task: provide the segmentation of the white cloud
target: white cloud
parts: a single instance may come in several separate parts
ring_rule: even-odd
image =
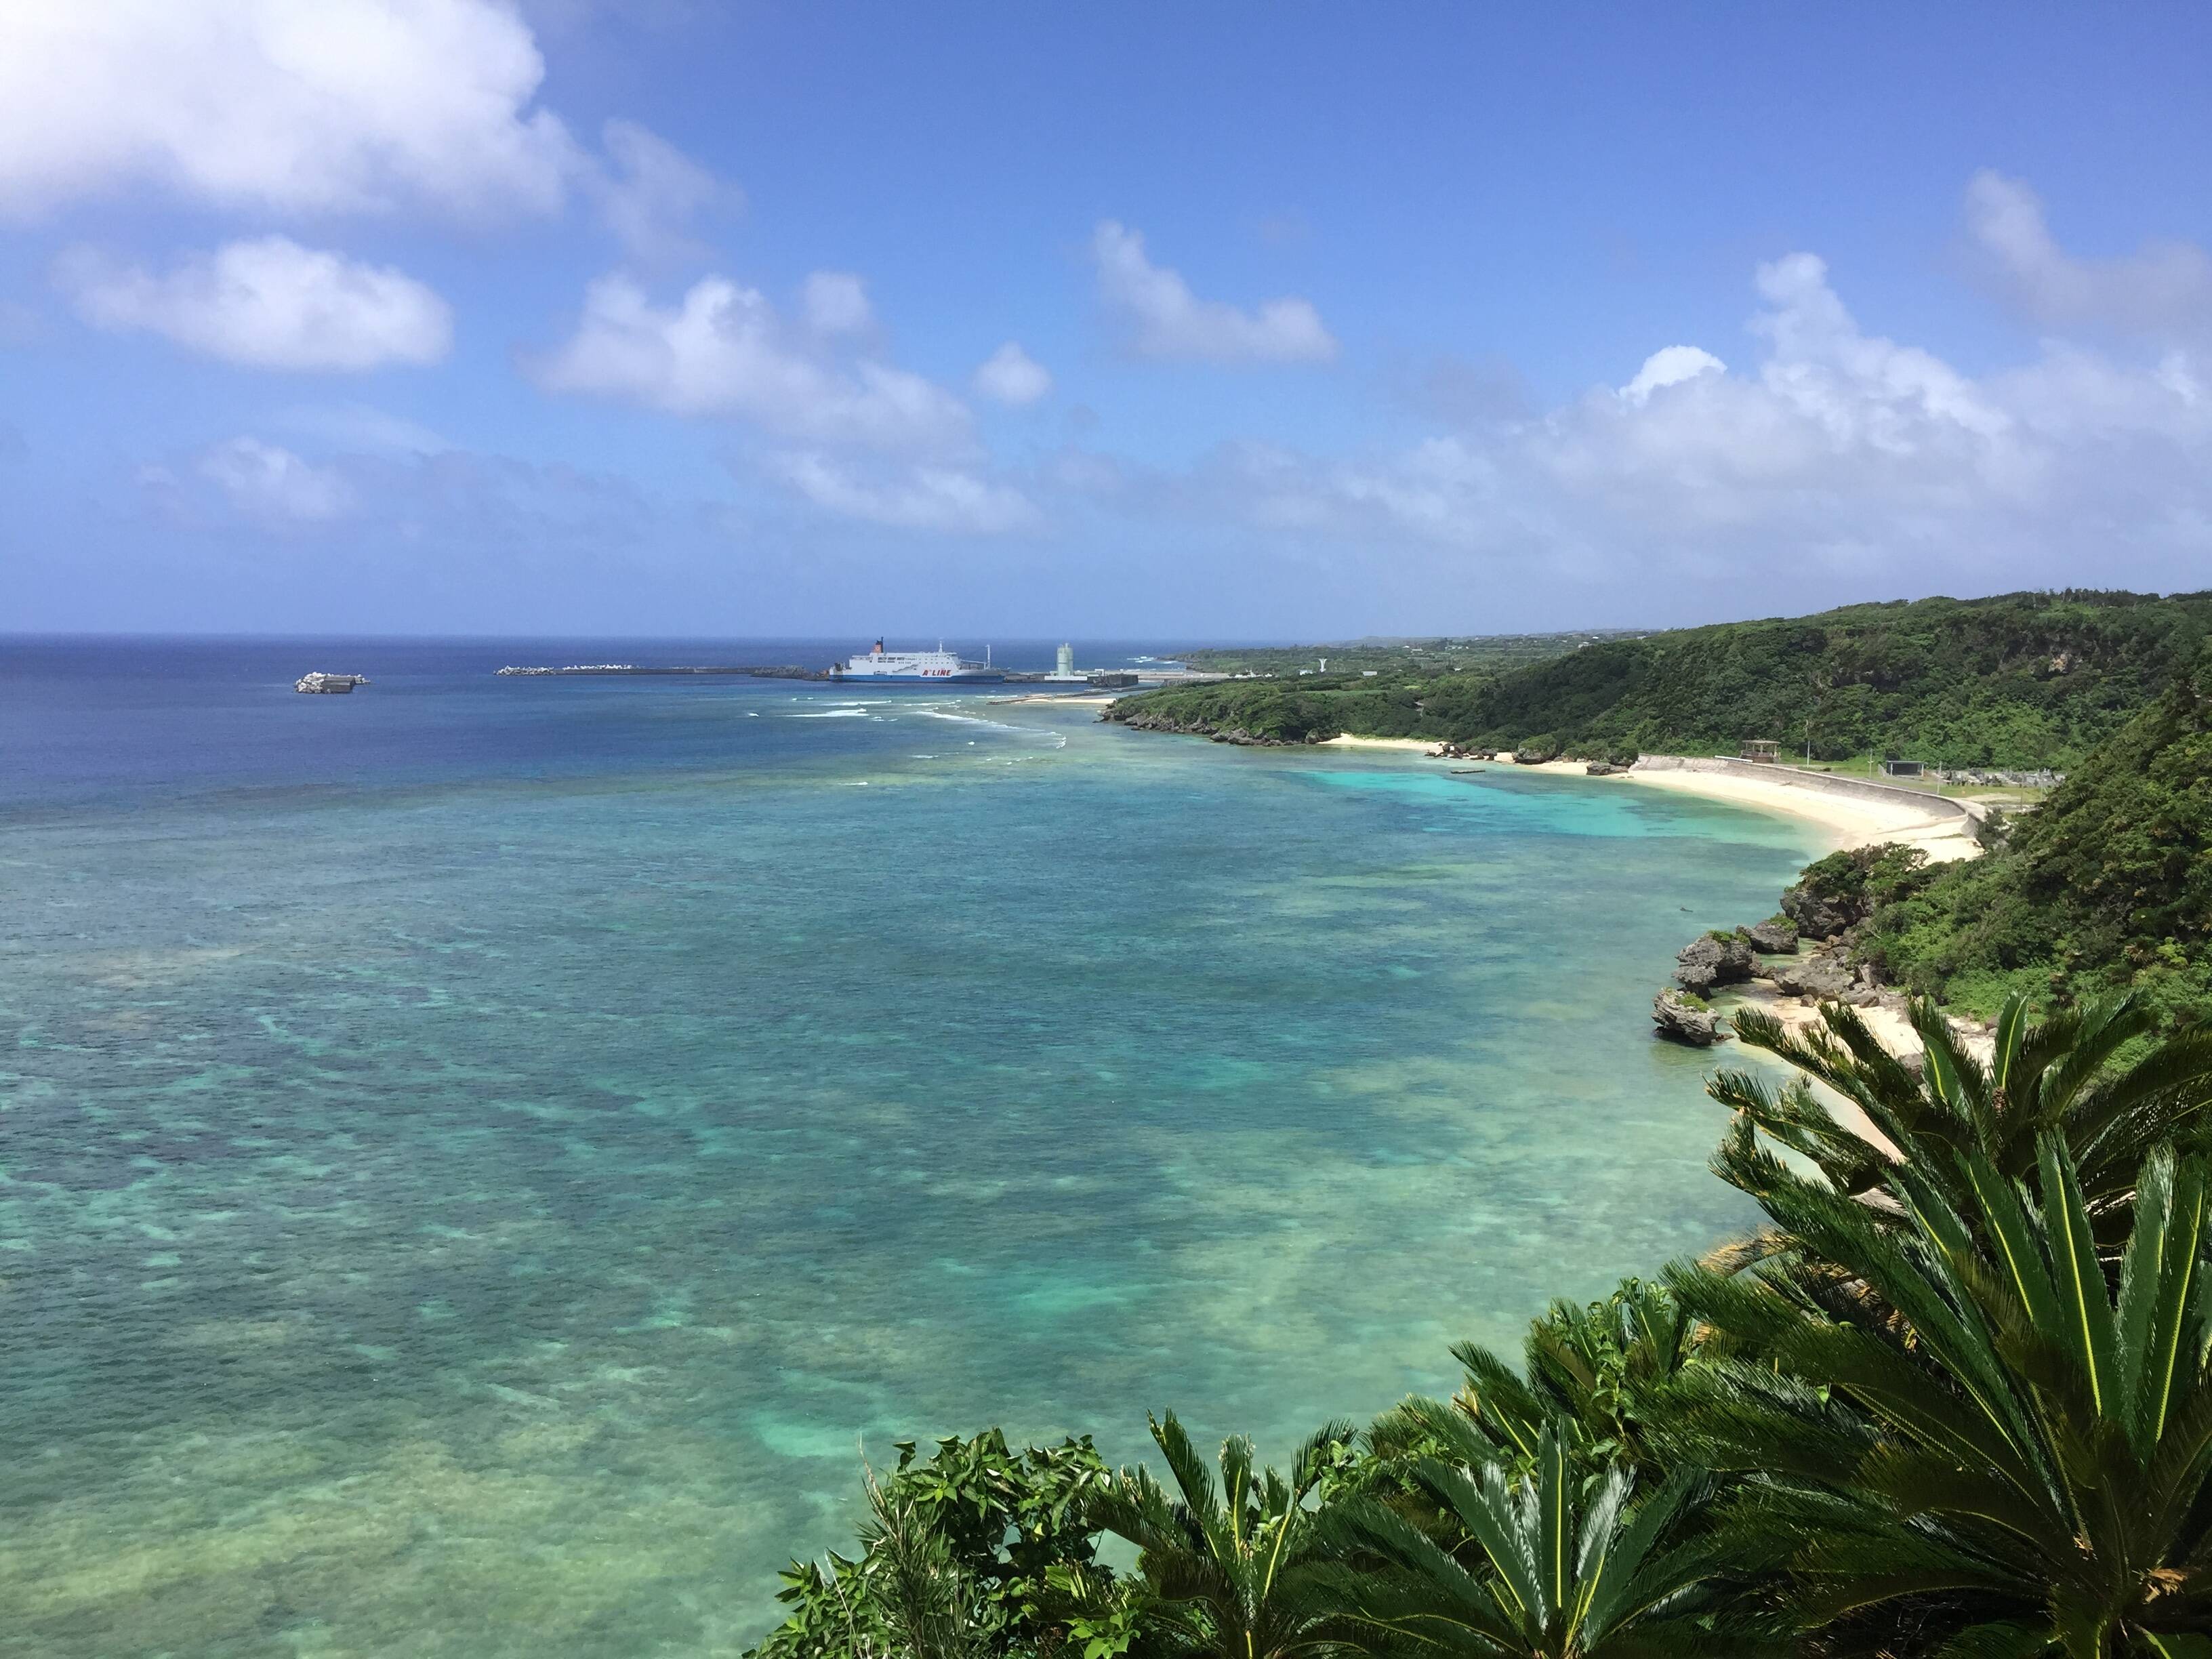
[[[2057,245],[2047,227],[2041,201],[2026,184],[1986,170],[1972,179],[1966,199],[1968,230],[2010,297],[2037,321],[2058,325],[2091,324],[2169,337],[2212,335],[2212,255],[2187,242],[2151,242],[2125,259],[2087,260],[2071,257]]]
[[[974,390],[980,395],[1006,404],[1018,406],[1034,403],[1048,394],[1053,384],[1049,372],[1028,355],[1018,342],[1009,341],[1001,346],[975,370],[973,379]]]
[[[369,265],[275,236],[225,245],[210,255],[192,255],[164,274],[114,264],[88,249],[64,257],[56,276],[85,319],[103,329],[152,331],[196,351],[248,367],[297,371],[363,371],[390,364],[430,364],[446,356],[453,338],[451,309],[433,290],[395,269]]]
[[[1178,271],[1150,262],[1140,234],[1108,220],[1097,227],[1092,248],[1103,301],[1131,325],[1133,348],[1141,355],[1161,359],[1201,361],[1224,363],[1325,362],[1336,356],[1337,344],[1310,302],[1297,297],[1267,301],[1249,313],[1221,301],[1200,301]]]
[[[99,0],[95,4],[8,0],[0,16],[0,211],[32,216],[67,201],[147,186],[225,208],[313,213],[382,210],[419,203],[465,218],[551,212],[561,204],[577,149],[556,116],[532,106],[544,67],[527,25],[500,0]]]
[[[398,456],[428,456],[446,453],[455,447],[444,436],[427,426],[366,404],[302,404],[281,410],[276,421],[288,430],[300,432],[354,452]]]
[[[864,334],[874,326],[875,319],[863,279],[848,272],[817,271],[806,277],[801,294],[801,309],[808,327],[823,336]]]
[[[633,258],[658,265],[701,256],[705,250],[690,232],[695,218],[717,207],[731,211],[742,205],[742,193],[643,126],[628,120],[611,119],[603,126],[602,143],[609,162],[590,174],[590,185],[606,224]]]
[[[1648,401],[1654,392],[1692,379],[1701,374],[1726,371],[1726,365],[1714,355],[1693,346],[1676,345],[1663,348],[1650,356],[1630,382],[1620,389],[1620,395],[1629,402],[1639,404]]]
[[[2139,362],[2056,343],[2022,367],[1980,377],[1861,327],[1832,288],[1821,260],[1797,253],[1758,269],[1757,361],[1739,373],[1697,346],[1657,351],[1620,391],[1606,386],[1539,416],[1474,422],[1395,452],[1337,461],[1261,445],[1228,445],[1180,477],[1113,472],[1111,498],[1184,519],[1237,526],[1322,558],[1359,548],[1370,570],[1480,601],[1510,592],[1561,593],[1560,581],[1588,583],[1592,614],[1662,616],[1678,584],[1726,584],[1735,607],[1787,609],[1826,572],[1849,571],[1854,589],[1981,591],[2081,579],[2170,587],[2200,586],[2212,564],[2212,376],[2204,360],[2179,349]]]
[[[233,507],[246,516],[273,526],[311,525],[342,517],[355,506],[355,493],[338,471],[313,465],[292,452],[249,436],[239,436],[210,449],[199,459],[196,471],[219,488]]]
[[[868,358],[836,361],[785,325],[764,295],[718,276],[701,280],[675,307],[657,307],[634,281],[615,275],[591,285],[578,331],[569,341],[533,367],[538,383],[548,390],[618,398],[678,415],[741,416],[783,438],[895,451],[955,452],[971,446],[971,416],[960,399],[922,377]]]
[[[848,465],[817,453],[794,453],[771,458],[769,472],[814,505],[837,515],[895,527],[946,533],[987,535],[1028,532],[1042,527],[1042,517],[1034,504],[1013,487],[988,480],[964,470],[927,465],[902,468],[885,477],[865,477]]]

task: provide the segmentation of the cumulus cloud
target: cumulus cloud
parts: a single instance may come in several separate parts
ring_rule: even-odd
[[[455,447],[439,433],[423,424],[362,403],[296,404],[283,410],[276,418],[280,426],[353,452],[402,456],[428,456],[452,451]]]
[[[2059,246],[2048,228],[2041,200],[2025,183],[1985,170],[1972,179],[1966,194],[1967,229],[2008,296],[2033,319],[2056,325],[2093,325],[2168,337],[2212,336],[2212,256],[2190,243],[2151,242],[2128,258],[2093,261],[2070,256]]]
[[[85,319],[103,329],[151,331],[196,351],[248,367],[294,371],[363,371],[391,364],[426,364],[443,359],[452,345],[452,313],[445,301],[429,288],[396,270],[350,260],[334,252],[307,248],[282,235],[228,244],[210,254],[191,255],[162,274],[112,262],[92,250],[77,250],[60,261],[56,278]]]
[[[631,256],[647,264],[659,265],[701,257],[706,250],[691,232],[696,219],[714,210],[733,211],[743,204],[742,192],[646,128],[630,120],[610,119],[602,129],[602,145],[606,160],[587,175],[604,222]]]
[[[1111,220],[1097,225],[1091,245],[1103,300],[1130,325],[1132,346],[1141,355],[1153,358],[1231,363],[1328,362],[1334,358],[1338,345],[1310,302],[1297,297],[1267,301],[1248,312],[1224,302],[1199,300],[1179,271],[1151,263],[1141,234]]]
[[[248,436],[238,436],[208,451],[198,460],[196,470],[201,477],[216,485],[237,511],[271,527],[313,525],[339,518],[352,509],[356,497],[344,478],[337,471],[312,465],[290,451]]]
[[[1861,326],[1833,289],[1822,260],[1801,252],[1758,268],[1753,362],[1737,372],[1700,347],[1656,351],[1621,388],[1602,387],[1542,414],[1473,422],[1396,451],[1335,461],[1265,445],[1231,444],[1180,476],[1111,470],[1112,499],[1194,522],[1209,520],[1267,532],[1286,548],[1387,550],[1425,581],[1482,594],[1586,580],[1593,595],[1644,596],[1607,614],[1664,615],[1667,589],[1683,581],[1727,584],[1739,604],[1784,605],[1826,571],[1923,592],[1940,582],[1969,592],[2067,579],[2093,556],[2100,580],[2186,586],[2212,567],[2212,385],[2202,361],[2178,349],[2138,362],[2055,343],[2023,366],[1979,377]]]
[[[1053,380],[1048,371],[1028,355],[1018,342],[1009,341],[1001,346],[975,370],[972,383],[977,394],[1007,405],[1019,406],[1035,403],[1050,392]]]
[[[957,453],[971,445],[971,416],[959,398],[922,377],[866,357],[841,362],[785,323],[764,295],[716,276],[702,280],[674,307],[656,306],[635,281],[613,275],[590,286],[578,331],[565,344],[532,366],[537,382],[547,390],[616,398],[679,415],[738,416],[783,438],[894,451]]]
[[[1655,392],[1708,373],[1725,373],[1726,366],[1719,358],[1697,346],[1677,345],[1663,348],[1647,357],[1636,375],[1620,389],[1620,396],[1630,403],[1640,404],[1647,402]]]
[[[848,272],[817,271],[807,277],[801,290],[801,308],[808,327],[823,336],[864,334],[872,327],[875,320],[863,279]]]
[[[775,455],[768,464],[770,474],[815,506],[836,515],[893,527],[943,533],[994,535],[1041,529],[1043,519],[1036,506],[1017,489],[962,469],[921,465],[901,468],[884,475],[870,475],[817,452]]]
[[[0,53],[0,212],[33,216],[70,200],[146,186],[221,207],[311,213],[381,210],[418,203],[468,218],[556,210],[578,158],[575,144],[557,117],[532,105],[545,69],[527,25],[500,0],[120,0],[89,5],[24,3],[5,8],[6,52]]]

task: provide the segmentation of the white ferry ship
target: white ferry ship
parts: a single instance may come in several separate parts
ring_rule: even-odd
[[[846,663],[831,667],[832,678],[918,684],[971,684],[1004,681],[1004,672],[994,669],[988,659],[981,663],[962,661],[955,653],[940,648],[934,651],[910,652],[887,651],[880,637],[868,653],[854,654]]]

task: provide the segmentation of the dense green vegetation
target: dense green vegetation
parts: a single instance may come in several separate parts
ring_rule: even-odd
[[[1594,759],[1627,752],[1733,753],[1745,738],[1763,738],[1829,761],[1876,752],[1958,766],[2069,767],[2154,699],[2212,635],[2212,592],[2167,597],[2075,591],[1855,606],[1800,618],[1757,621],[1596,641],[1538,662],[1443,672],[1340,676],[1334,652],[1328,676],[1167,689],[1121,700],[1109,718],[1193,731],[1237,730],[1277,741],[1308,741],[1340,734],[1423,737],[1499,748],[1543,747]]]
[[[1755,1235],[1586,1307],[1555,1303],[1514,1360],[1471,1344],[1455,1349],[1466,1381],[1450,1401],[1411,1399],[1362,1430],[1325,1425],[1279,1474],[1233,1438],[1210,1468],[1171,1413],[1152,1426],[1168,1476],[1106,1468],[1087,1440],[1013,1453],[994,1431],[874,1478],[861,1553],[786,1574],[792,1617],[758,1650],[770,1659],[1489,1659],[1762,1654],[1939,1659],[2212,1659],[2212,662],[2204,601],[2065,595],[1894,607],[1709,631],[1704,667],[1662,648],[1631,697],[1554,703],[1545,741],[1570,748],[1631,743],[1659,708],[1701,708],[1752,661],[1887,659],[1891,690],[1865,678],[1826,686],[1831,708],[1898,708],[1937,728],[2066,742],[2072,775],[1979,861],[1932,868],[1903,846],[1840,852],[1808,866],[1790,904],[1892,981],[1996,1013],[1989,1059],[1975,1058],[1929,996],[1912,1004],[1919,1060],[1895,1059],[1851,1008],[1831,1003],[1808,1035],[1738,1012],[1735,1036],[1796,1069],[1792,1084],[1729,1070],[1708,1090],[1732,1116],[1711,1167],[1765,1212]],[[1426,722],[1445,709],[1533,708],[1531,686],[1612,685],[1615,669],[1581,665],[1608,644],[1535,668],[1448,677],[1456,702],[1418,685],[1233,685],[1170,692],[1175,721],[1297,738],[1358,708]],[[1528,728],[1420,728],[1426,734],[1522,746]],[[1101,1559],[1109,1534],[1136,1547],[1133,1569]]]
[[[1108,1474],[1086,1440],[1016,1455],[990,1434],[874,1478],[861,1555],[787,1573],[791,1620],[757,1650],[767,1659],[1620,1659],[1730,1654],[2203,1659],[2212,1653],[2212,1036],[2152,1041],[2152,1015],[2124,1000],[2032,1024],[2023,999],[2007,1007],[1986,1064],[1966,1054],[1930,1004],[1915,1010],[1928,1054],[1917,1070],[1891,1059],[1850,1009],[1832,1006],[1811,1039],[1748,1018],[1741,1034],[1835,1089],[1875,1122],[1893,1152],[1856,1136],[1806,1087],[1727,1073],[1711,1088],[1735,1115],[1714,1169],[1759,1203],[1768,1223],[1753,1239],[1586,1309],[1557,1304],[1532,1328],[1522,1364],[1463,1346],[1467,1384],[1452,1401],[1410,1400],[1360,1433],[1327,1425],[1279,1474],[1232,1438],[1211,1468],[1171,1415],[1152,1427],[1171,1485],[1139,1468]],[[1107,1533],[1137,1547],[1133,1570],[1100,1561]]]
[[[1297,677],[1303,670],[1318,672],[1325,660],[1330,678],[1357,678],[1365,671],[1402,676],[1410,672],[1426,677],[1442,673],[1516,666],[1555,658],[1589,642],[1635,636],[1620,629],[1575,632],[1395,640],[1368,639],[1340,643],[1285,647],[1227,647],[1198,649],[1180,659],[1194,667],[1227,673]]]
[[[1890,981],[1984,1014],[2015,990],[2063,1006],[2126,987],[2172,1019],[2212,1013],[2212,647],[2151,705],[2077,768],[2040,807],[2014,822],[2006,842],[1981,860],[1926,868],[1904,851],[1830,857],[1806,872],[1805,884],[1863,920],[1854,931],[1853,951]]]

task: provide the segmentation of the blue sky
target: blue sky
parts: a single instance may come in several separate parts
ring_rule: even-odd
[[[736,6],[478,0],[0,0],[0,629],[1315,637],[1677,623],[1868,599],[2069,585],[2212,586],[2211,13],[2200,7]]]

